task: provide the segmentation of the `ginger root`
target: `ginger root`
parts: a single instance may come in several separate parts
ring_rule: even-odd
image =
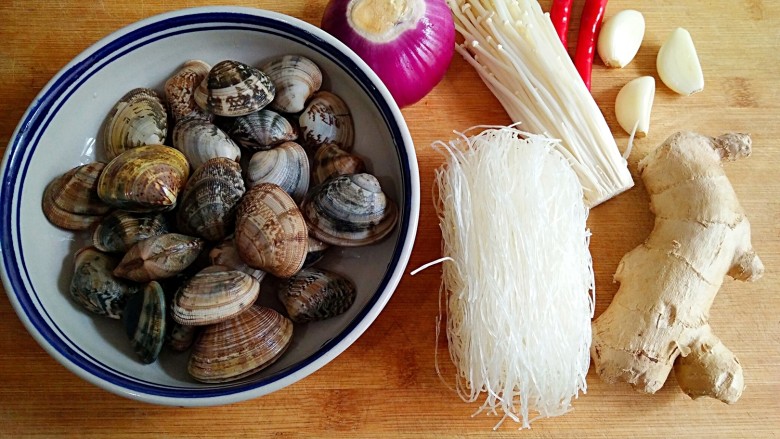
[[[627,381],[637,390],[653,394],[662,387],[673,367],[679,386],[692,398],[707,396],[729,403],[737,402],[744,388],[742,369],[736,357],[712,332],[708,323],[709,309],[726,275],[742,281],[754,281],[762,276],[765,267],[752,249],[749,223],[733,189],[721,166],[721,160],[734,160],[751,154],[751,140],[747,134],[730,133],[713,138],[690,132],[677,132],[639,163],[639,171],[651,198],[650,209],[656,216],[654,228],[646,241],[625,255],[620,262],[614,277],[621,285],[608,309],[593,322],[593,340],[591,351],[598,375],[607,382]]]

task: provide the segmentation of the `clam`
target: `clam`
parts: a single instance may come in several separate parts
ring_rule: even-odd
[[[289,277],[301,268],[306,256],[307,242],[307,229],[303,216],[292,198],[280,186],[270,183],[262,183],[250,189],[238,205],[234,240],[240,256],[249,266],[268,272],[278,277]]]
[[[258,296],[260,289],[260,283],[253,277],[243,272],[225,267],[216,265],[205,268],[193,276],[177,291],[172,304],[172,318],[177,322],[183,325],[204,325],[216,323],[226,320],[242,312],[252,305]]]
[[[157,213],[138,214],[120,210],[116,210],[103,218],[95,229],[92,236],[92,243],[99,250],[106,252],[125,253],[133,244],[150,237],[159,235],[169,232],[169,226],[163,214]]]
[[[265,276],[265,272],[261,270],[255,269],[247,265],[240,257],[232,237],[224,240],[210,251],[209,256],[211,263],[215,265],[221,265],[226,266],[232,269],[238,270],[250,275],[260,283]]]
[[[200,60],[190,60],[185,63],[179,71],[167,80],[164,86],[165,93],[170,110],[174,120],[178,121],[186,117],[193,115],[199,115],[203,116],[201,109],[195,101],[194,96],[194,91],[203,81],[207,76],[211,68],[208,64]]]
[[[242,146],[251,150],[267,150],[284,142],[297,140],[298,135],[296,130],[290,122],[283,116],[275,112],[265,109],[257,112],[234,118],[227,122],[225,128],[229,135]]]
[[[293,328],[292,322],[274,310],[256,305],[228,320],[206,327],[195,342],[188,364],[188,370],[191,376],[199,381],[209,383],[219,383],[237,380],[257,372],[273,363],[284,353],[292,340]]]
[[[85,247],[76,252],[74,260],[74,273],[70,283],[69,291],[72,298],[86,309],[96,314],[116,319],[120,318],[127,300],[139,291],[139,287],[133,283],[115,277],[112,273],[117,264],[115,259],[110,256],[100,252],[93,247]]]
[[[138,212],[172,209],[175,205],[178,192],[184,185],[189,175],[189,165],[184,155],[176,149],[161,145],[147,145],[128,150],[114,159],[105,167],[98,181],[97,192],[99,196],[105,203],[121,209]]]
[[[240,148],[226,133],[210,121],[199,116],[190,116],[178,121],[174,127],[172,135],[173,146],[184,154],[192,168],[197,168],[210,159],[217,157],[225,157],[235,161],[239,160],[241,156]]]
[[[42,201],[42,210],[49,221],[59,227],[71,230],[85,230],[101,220],[103,216],[110,210],[110,206],[104,203],[98,196],[96,188],[98,179],[106,164],[98,162],[88,164],[76,167],[50,182],[45,189]]]
[[[125,94],[115,105],[109,113],[103,129],[103,143],[107,161],[111,160],[129,149],[144,145],[162,144],[165,140],[168,128],[167,113],[164,105],[158,94],[154,90],[146,88],[136,88]]]
[[[306,102],[312,94],[319,90],[322,83],[322,73],[316,64],[308,58],[298,55],[285,55],[271,59],[259,67],[266,73],[275,85],[276,95],[270,106],[275,110],[288,113],[297,113],[303,110]]]
[[[298,203],[304,198],[309,186],[309,162],[305,151],[302,146],[294,142],[285,142],[272,150],[256,152],[250,160],[247,169],[247,184],[250,188],[261,183],[274,183],[281,187]]]
[[[207,161],[195,171],[189,179],[179,199],[179,207],[177,213],[177,224],[183,233],[199,236],[210,241],[215,241],[223,239],[232,231],[235,217],[235,207],[245,192],[245,188],[240,165],[235,161],[221,156]]]
[[[299,125],[303,142],[310,148],[314,150],[327,143],[334,143],[347,151],[352,150],[354,139],[354,129],[352,117],[348,107],[341,98],[334,94],[326,91],[320,91],[314,95],[299,118]]]
[[[308,235],[307,243],[307,253],[306,258],[304,262],[303,267],[309,267],[320,261],[329,247],[330,249],[330,245],[323,242]]]
[[[172,277],[180,273],[196,260],[203,247],[203,240],[185,235],[174,233],[168,233],[162,235],[154,236],[138,242],[130,248],[113,272],[115,276],[139,282],[148,282],[152,280],[158,280]]]
[[[153,363],[158,357],[164,343],[166,327],[166,313],[165,296],[162,288],[159,283],[152,281],[147,284],[142,293],[136,294],[129,299],[122,318],[124,322],[127,335],[130,339],[133,350],[145,364]]]
[[[305,199],[301,207],[311,234],[316,238],[333,245],[344,246],[358,246],[372,243],[381,239],[391,231],[397,222],[398,212],[396,205],[385,196],[377,179],[371,174],[356,174],[337,176],[312,189]]]
[[[214,65],[207,76],[195,90],[194,98],[200,107],[219,116],[242,116],[260,110],[274,99],[275,87],[267,75],[258,69],[240,62],[229,60],[225,60]]]
[[[177,352],[181,352],[185,351],[191,347],[195,339],[199,329],[199,326],[182,325],[174,321],[170,321],[168,326],[171,327],[168,339],[167,346],[171,349]]]
[[[365,165],[363,161],[359,156],[346,152],[337,145],[332,143],[324,145],[317,150],[313,158],[312,183],[316,185],[320,184],[332,177],[349,174],[361,173],[365,171]]]
[[[326,319],[344,313],[354,302],[356,295],[356,289],[353,282],[340,274],[316,268],[305,268],[283,282],[278,291],[278,297],[285,307],[290,318],[293,322],[300,323]]]

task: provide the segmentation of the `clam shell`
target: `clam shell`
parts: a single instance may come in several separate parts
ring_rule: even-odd
[[[284,55],[272,59],[261,65],[260,69],[266,73],[275,85],[276,95],[270,106],[275,110],[288,113],[297,113],[304,109],[305,104],[309,97],[321,87],[322,81],[322,73],[316,64],[308,58],[298,55]]]
[[[159,283],[152,281],[146,285],[142,293],[136,294],[129,299],[124,311],[123,318],[125,328],[133,349],[143,363],[148,364],[153,363],[158,357],[162,349],[165,340],[166,322],[166,313],[165,296],[162,288]]]
[[[194,98],[200,107],[219,116],[242,116],[260,110],[274,99],[275,87],[267,75],[258,69],[240,62],[229,60],[225,60],[214,65],[206,78],[195,90]]]
[[[254,187],[247,192],[238,207],[234,240],[240,256],[249,266],[268,272],[278,277],[289,277],[301,268],[306,256],[307,242],[307,229],[303,216],[291,197],[277,184],[263,183]]]
[[[330,245],[319,240],[314,238],[310,235],[308,236],[307,253],[303,268],[309,267],[321,260],[326,252],[330,247]]]
[[[369,244],[380,240],[392,230],[397,221],[398,211],[394,203],[385,196],[377,179],[371,174],[362,173],[333,177],[310,191],[303,203],[301,209],[306,219],[309,232],[315,237],[329,244],[341,246],[356,246]]]
[[[211,68],[208,64],[200,60],[190,60],[185,63],[179,71],[167,80],[164,86],[165,93],[170,110],[174,120],[178,121],[186,117],[193,115],[198,115],[203,116],[201,109],[195,101],[194,96],[195,89],[200,85],[207,76]]]
[[[97,190],[98,195],[105,203],[124,210],[139,212],[172,209],[175,205],[178,192],[185,184],[189,175],[189,165],[184,155],[176,149],[161,145],[149,145],[130,149],[114,159],[105,167],[98,181]]]
[[[183,352],[190,348],[193,344],[200,327],[194,326],[182,325],[174,321],[170,321],[168,326],[171,327],[167,345],[171,350],[178,352]]]
[[[278,113],[265,109],[257,112],[234,118],[227,125],[226,130],[231,137],[242,146],[248,149],[255,150],[268,150],[279,144],[289,141],[295,141],[298,137],[297,131],[287,119]]]
[[[168,118],[165,106],[159,96],[154,90],[146,88],[136,88],[125,94],[115,105],[109,113],[103,131],[103,144],[107,160],[111,160],[129,149],[144,145],[164,144],[168,128]]]
[[[292,322],[274,310],[256,305],[228,320],[206,327],[195,342],[188,366],[189,374],[198,381],[209,383],[217,383],[233,381],[255,373],[276,361],[285,351],[292,340],[293,328]]]
[[[312,183],[316,185],[320,184],[332,177],[349,174],[361,173],[365,171],[365,165],[362,159],[358,156],[345,151],[335,144],[325,144],[316,151],[313,160]]]
[[[283,282],[278,291],[278,297],[285,307],[291,320],[297,323],[326,319],[343,313],[353,304],[356,296],[356,289],[353,282],[340,274],[316,268],[305,268]]]
[[[210,159],[218,157],[225,157],[235,161],[239,160],[241,156],[240,148],[226,133],[210,121],[199,116],[192,116],[180,120],[174,127],[172,136],[173,146],[184,154],[192,168],[197,168]]]
[[[202,237],[210,241],[217,241],[222,239],[232,232],[235,218],[235,207],[245,192],[245,188],[240,165],[235,161],[222,157],[218,157],[207,161],[195,171],[189,179],[179,199],[179,207],[177,213],[177,223],[180,229],[184,233]]]
[[[281,187],[298,203],[304,198],[309,186],[309,162],[305,149],[295,142],[286,142],[271,150],[256,152],[250,160],[247,169],[247,186],[252,187],[262,183],[274,183]]]
[[[169,233],[151,237],[137,243],[130,248],[113,272],[115,276],[139,282],[145,282],[173,277],[184,270],[196,260],[203,247],[203,240],[185,235],[174,233]]]
[[[117,264],[115,259],[103,253],[92,247],[85,247],[76,252],[74,259],[74,273],[69,286],[69,291],[72,298],[90,312],[116,319],[120,318],[128,298],[139,291],[139,287],[132,283],[115,277],[112,273]]]
[[[335,143],[347,152],[352,150],[354,139],[354,129],[352,117],[349,109],[343,100],[336,95],[326,91],[320,91],[315,94],[299,117],[299,124],[301,132],[301,137],[306,146],[314,150],[327,143]]]
[[[56,226],[70,230],[85,230],[101,220],[103,215],[110,211],[110,206],[104,203],[98,196],[96,188],[98,179],[106,164],[96,162],[76,167],[50,182],[45,189],[42,201],[42,210],[49,221]]]
[[[172,309],[172,318],[177,322],[183,325],[204,325],[216,323],[226,320],[242,312],[253,304],[257,298],[260,290],[260,283],[251,276],[243,272],[222,266],[211,266],[197,273],[184,284],[177,292],[173,300]]]
[[[222,265],[248,274],[261,283],[266,274],[264,271],[252,268],[241,259],[232,237],[224,240],[210,251],[209,256],[210,260],[213,265]]]
[[[92,236],[92,243],[98,249],[104,252],[124,253],[134,244],[147,238],[169,232],[168,224],[163,214],[157,213],[138,214],[120,210],[116,210],[103,218],[95,229]]]

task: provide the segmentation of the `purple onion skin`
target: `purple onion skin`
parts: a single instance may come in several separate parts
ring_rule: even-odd
[[[389,90],[399,107],[405,107],[416,103],[429,93],[443,78],[448,68],[454,52],[455,42],[455,29],[452,14],[445,0],[423,0],[427,9],[416,26],[400,34],[395,40],[379,43],[369,41],[359,34],[350,26],[347,15],[347,6],[350,0],[331,0],[326,7],[320,27],[341,41],[350,48],[371,67]]]

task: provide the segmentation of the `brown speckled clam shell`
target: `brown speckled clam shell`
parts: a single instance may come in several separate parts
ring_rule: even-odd
[[[183,154],[174,148],[162,145],[147,145],[128,150],[111,161],[102,172],[97,187],[97,193],[105,203],[121,209],[137,212],[169,210],[175,206],[179,191],[185,184],[189,176],[189,164]]]
[[[164,88],[169,107],[174,120],[177,121],[194,114],[199,114],[203,116],[202,110],[195,101],[194,96],[195,90],[207,76],[211,68],[208,64],[200,60],[190,60],[185,63],[180,70],[166,81]]]
[[[233,117],[241,116],[258,111],[267,105],[275,98],[275,88],[271,80],[262,71],[249,65],[237,61],[225,60],[214,65],[208,75],[195,91],[194,98],[200,107],[216,115]]]
[[[254,187],[247,192],[238,207],[234,240],[240,256],[249,266],[268,272],[278,277],[286,278],[296,273],[303,265],[307,252],[307,228],[303,216],[292,198],[277,184],[263,183]]]

